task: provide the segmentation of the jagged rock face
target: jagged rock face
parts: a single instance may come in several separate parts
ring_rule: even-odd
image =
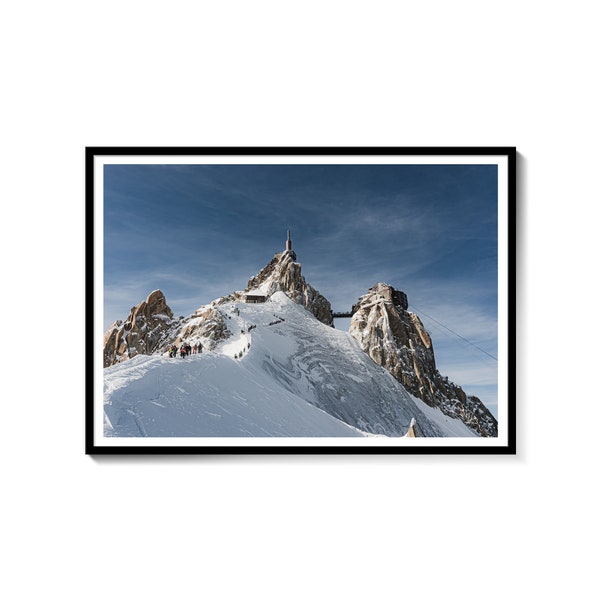
[[[310,285],[301,274],[301,264],[296,262],[296,255],[291,249],[278,254],[255,276],[249,280],[245,293],[252,292],[268,297],[278,291],[282,291],[295,302],[305,307],[320,321],[330,326],[333,326],[333,315],[329,301]]]
[[[440,374],[436,367],[432,340],[417,315],[408,311],[406,295],[385,284],[378,283],[352,307],[353,315],[349,331],[374,361],[385,368],[412,394],[432,406],[438,407],[446,414],[460,419],[483,436],[497,436],[497,421],[478,398],[468,395],[459,387]]]
[[[132,308],[129,316],[125,322],[118,320],[108,329],[104,336],[104,368],[141,354],[165,353],[172,344],[179,348],[182,344],[194,345],[199,342],[205,351],[213,350],[218,342],[231,336],[224,318],[215,303],[201,308],[186,318],[173,319],[173,313],[166,303],[164,295],[159,291],[155,291],[143,302]]]
[[[178,347],[182,344],[194,345],[199,342],[205,351],[213,350],[219,341],[226,339],[232,335],[228,328],[223,315],[213,302],[213,304],[199,308],[194,314],[187,318],[181,319],[177,327],[173,329],[164,346],[165,351],[169,345],[173,344]]]
[[[172,325],[173,313],[167,303],[164,295],[159,289],[149,295],[146,300],[131,309],[130,313],[125,322],[118,320],[107,331],[104,336],[104,366],[106,367],[139,354],[150,354],[155,351],[164,340],[168,331]]]

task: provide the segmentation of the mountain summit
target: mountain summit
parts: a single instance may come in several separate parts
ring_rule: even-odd
[[[292,300],[308,309],[318,320],[327,325],[333,325],[333,315],[329,301],[308,283],[301,273],[301,264],[296,261],[296,255],[292,248],[292,244],[289,229],[285,251],[274,255],[273,259],[256,275],[250,279],[244,293],[246,301],[264,301],[278,291],[282,291]]]

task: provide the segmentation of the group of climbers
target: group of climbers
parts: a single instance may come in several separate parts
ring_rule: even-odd
[[[234,356],[235,359],[242,358],[242,357],[248,348],[249,350],[251,345],[249,341],[247,345],[247,346],[243,348],[242,349],[239,353],[235,353]]]
[[[202,353],[202,346],[199,342],[192,346],[189,344],[182,344],[179,349],[174,344],[168,347],[169,358],[173,358],[176,357],[178,352],[182,358],[184,358],[189,355],[192,354]]]
[[[179,348],[174,344],[170,345],[167,351],[170,358],[175,358],[178,354],[183,358],[192,354],[202,353],[203,347],[199,342],[192,346],[189,344],[182,344]],[[234,358],[241,358],[250,347],[250,342],[248,342],[246,347],[243,348],[239,353],[235,353]],[[250,324],[247,329],[248,333],[257,327],[256,324]],[[285,321],[281,317],[277,320],[268,324],[271,325]],[[235,311],[239,317],[239,307],[233,310]],[[246,334],[246,330],[242,329],[241,332],[242,335]],[[225,314],[226,317],[231,318],[230,315]]]

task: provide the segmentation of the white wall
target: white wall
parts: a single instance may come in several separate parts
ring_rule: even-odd
[[[564,596],[588,597],[597,560],[584,546],[598,536],[596,438],[598,418],[596,286],[598,250],[598,38],[592,2],[408,2],[256,1],[250,2],[135,1],[5,3],[0,10],[2,71],[0,169],[3,339],[1,544],[4,554],[0,593],[5,598],[261,598],[487,598]],[[84,147],[88,145],[390,145],[516,145],[520,153],[518,201],[518,455],[514,457],[217,457],[93,459],[84,455]]]

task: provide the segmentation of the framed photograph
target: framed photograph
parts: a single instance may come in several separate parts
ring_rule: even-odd
[[[86,454],[214,454],[283,453],[356,454],[516,454],[515,383],[516,148],[512,147],[87,147],[86,156]]]

